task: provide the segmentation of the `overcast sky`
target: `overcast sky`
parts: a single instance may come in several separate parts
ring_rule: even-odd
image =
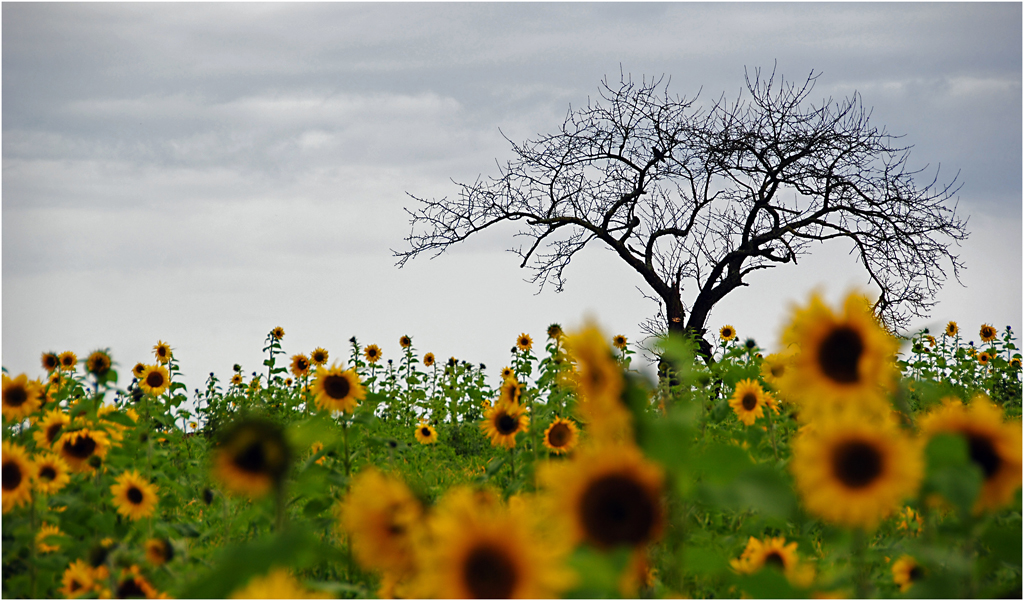
[[[914,324],[939,328],[952,319],[975,341],[981,323],[1021,328],[1022,254],[1022,4],[805,4],[418,4],[113,4],[3,3],[2,8],[3,260],[3,366],[13,374],[41,375],[40,353],[110,348],[126,386],[135,361],[150,362],[156,341],[170,342],[192,390],[212,371],[225,381],[234,363],[262,372],[264,336],[275,326],[283,326],[288,355],[323,346],[336,358],[346,357],[349,337],[380,345],[386,359],[399,357],[398,337],[410,334],[418,351],[486,363],[493,383],[520,331],[542,344],[548,323],[577,326],[590,314],[611,334],[642,338],[639,323],[658,310],[637,288],[644,283],[608,250],[595,246],[572,262],[565,293],[537,292],[508,249],[514,229],[496,230],[468,241],[434,260],[418,258],[399,270],[391,251],[407,248],[409,196],[452,196],[457,181],[497,175],[496,163],[513,158],[500,130],[517,142],[557,129],[569,108],[596,96],[603,77],[670,76],[670,92],[712,100],[741,92],[745,68],[773,68],[793,81],[821,71],[812,100],[861,94],[876,123],[914,146],[909,165],[947,182],[959,171],[958,213],[969,218],[970,239],[958,250],[968,269],[944,288],[931,318]],[[772,351],[792,302],[804,303],[814,286],[834,301],[868,281],[845,244],[823,246],[800,264],[761,272],[715,307],[708,328],[729,324]]]

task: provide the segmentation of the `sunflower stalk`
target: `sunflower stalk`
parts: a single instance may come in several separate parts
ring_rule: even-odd
[[[855,528],[853,531],[853,556],[854,580],[856,597],[862,599],[869,598],[870,584],[870,568],[866,560],[867,536],[863,528]]]

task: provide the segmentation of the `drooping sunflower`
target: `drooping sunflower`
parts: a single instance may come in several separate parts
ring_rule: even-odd
[[[734,393],[728,402],[741,422],[748,426],[753,425],[756,419],[764,415],[763,408],[766,404],[765,393],[756,379],[745,379],[737,383]]]
[[[107,351],[103,350],[97,350],[90,354],[86,360],[86,371],[91,374],[100,378],[104,377],[110,369],[112,365],[112,361]]]
[[[145,555],[148,561],[155,566],[160,566],[172,560],[174,556],[174,550],[169,540],[165,538],[150,538],[145,543]]]
[[[517,403],[498,402],[485,411],[483,420],[480,424],[481,429],[490,438],[492,446],[502,446],[510,449],[516,446],[516,435],[521,432],[527,432],[530,419],[526,413],[526,409]]]
[[[153,348],[154,354],[159,364],[166,364],[172,359],[172,350],[168,343],[163,342],[162,340],[158,340],[157,344]]]
[[[435,363],[435,357],[433,353],[428,352],[424,355],[423,360],[423,365],[426,367],[432,367]]]
[[[276,340],[282,340],[285,335],[285,332],[283,328],[277,325],[271,332],[271,336]]]
[[[911,588],[914,583],[920,580],[924,577],[925,573],[923,569],[914,558],[908,555],[903,555],[896,561],[892,565],[893,582],[900,586],[900,592],[905,593]]]
[[[382,357],[382,353],[379,347],[375,343],[367,346],[364,350],[364,355],[368,362],[374,364],[378,362]]]
[[[508,379],[514,377],[514,372],[511,367],[505,366],[501,371],[501,378],[503,382]]]
[[[1010,501],[1014,493],[1022,485],[1022,438],[1021,421],[1004,422],[1002,410],[990,402],[986,397],[979,395],[972,400],[968,409],[956,399],[949,399],[921,419],[920,424],[921,433],[927,440],[940,433],[963,435],[967,443],[970,459],[982,469],[984,481],[974,508],[975,512],[997,509]]]
[[[170,384],[170,377],[166,367],[162,365],[150,365],[145,368],[138,384],[143,391],[155,397],[159,397],[167,390]]]
[[[722,341],[727,342],[732,340],[736,338],[736,332],[735,328],[731,325],[724,325],[720,330],[719,334]]]
[[[783,345],[798,345],[791,368],[780,383],[780,390],[787,399],[792,398],[811,414],[851,406],[868,408],[875,412],[887,412],[889,408],[884,393],[893,388],[896,374],[894,359],[899,344],[876,320],[865,297],[854,294],[848,295],[841,314],[834,314],[815,293],[806,309],[798,309],[783,335]]]
[[[21,421],[39,409],[41,404],[39,383],[34,380],[29,380],[26,374],[22,374],[12,379],[5,372],[2,376],[2,404],[0,408],[4,417],[8,420],[14,422]]]
[[[951,321],[946,324],[945,332],[944,332],[946,336],[951,337],[955,336],[958,332],[958,326],[955,321]]]
[[[640,451],[632,444],[609,444],[599,447],[583,448],[569,461],[545,464],[538,467],[538,479],[546,491],[554,512],[567,528],[568,543],[584,541],[599,549],[605,550],[620,546],[640,548],[660,538],[665,524],[666,514],[662,496],[664,476],[660,467],[644,458]]]
[[[559,417],[556,417],[549,427],[545,430],[543,444],[551,451],[557,454],[562,454],[570,452],[576,445],[578,441],[578,429],[573,421]]]
[[[437,442],[437,433],[435,429],[426,422],[421,422],[416,426],[415,435],[416,440],[422,444],[432,444]]]
[[[75,371],[77,366],[78,359],[76,354],[71,351],[65,351],[59,355],[61,369],[65,371]]]
[[[849,415],[841,418],[817,420],[811,428],[803,429],[793,442],[790,466],[804,505],[812,512],[831,522],[856,527],[874,528],[881,519],[898,510],[903,499],[916,493],[923,474],[922,450],[919,444],[906,436],[890,421],[875,421]]]
[[[159,487],[149,482],[136,471],[132,470],[124,472],[116,478],[116,483],[110,487],[114,504],[119,513],[135,521],[153,514],[159,499],[158,495]]]
[[[21,446],[8,441],[2,441],[2,489],[2,512],[6,513],[14,508],[31,502],[31,478],[35,471],[35,467],[26,450]]]
[[[332,598],[329,593],[307,589],[285,568],[273,568],[266,575],[252,577],[245,586],[233,592],[229,598],[236,599],[313,599]]]
[[[60,358],[55,352],[43,352],[41,358],[41,363],[44,370],[49,373],[59,368],[60,366]]]
[[[62,577],[62,582],[63,586],[60,592],[66,598],[77,598],[90,593],[94,583],[93,570],[84,560],[79,559],[69,565]]]
[[[311,366],[309,358],[302,354],[297,354],[292,357],[290,370],[292,374],[298,377],[302,377],[308,375]]]
[[[320,347],[318,347],[312,351],[310,355],[310,359],[313,364],[317,366],[322,366],[328,361],[329,355],[328,351]]]
[[[418,539],[419,556],[422,562],[412,591],[413,597],[502,599],[523,598],[556,598],[573,584],[574,576],[565,566],[564,560],[569,550],[568,545],[552,545],[538,536],[528,515],[529,507],[521,505],[506,506],[499,502],[483,502],[470,490],[454,487],[440,500],[428,523],[429,534]]]
[[[412,347],[412,339],[408,335],[404,335],[400,337],[399,341],[401,348],[406,349]]]
[[[569,356],[575,364],[574,372],[567,374],[567,380],[573,383],[579,396],[577,412],[588,429],[588,434],[599,440],[620,440],[628,437],[632,431],[632,416],[620,397],[625,387],[621,368],[604,336],[597,326],[590,324],[580,332],[565,336],[565,345]]]
[[[519,351],[524,352],[531,350],[533,342],[531,337],[525,333],[521,333],[517,339],[516,343],[516,347]]]
[[[613,337],[613,346],[621,350],[625,351],[628,343],[627,338],[623,335],[617,335]]]
[[[986,343],[991,342],[996,338],[997,334],[997,330],[992,326],[988,324],[985,324],[981,326],[979,334],[982,342]]]
[[[65,430],[55,444],[55,449],[71,469],[76,472],[86,472],[94,470],[98,461],[104,459],[110,446],[110,441],[105,431],[96,429],[84,428],[72,431]]]
[[[57,492],[70,481],[69,468],[60,456],[50,453],[46,453],[36,457],[34,478],[36,491],[45,494],[52,494]]]
[[[547,338],[558,341],[563,335],[563,331],[561,325],[557,323],[552,323],[547,329]]]
[[[260,419],[249,418],[236,421],[225,432],[215,452],[213,469],[216,476],[232,492],[256,497],[264,495],[280,484],[288,469],[291,454],[280,425]]]
[[[329,368],[323,367],[318,367],[316,380],[314,384],[315,401],[320,410],[335,411],[353,412],[361,400],[365,398],[365,390],[361,383],[358,375],[353,368],[344,372],[340,366],[333,365]]]
[[[422,526],[423,507],[400,477],[382,474],[372,466],[360,472],[354,479],[349,492],[337,509],[340,529],[350,534],[354,553],[360,564],[366,569],[387,571],[402,576],[410,574],[415,567],[414,538],[417,529]]]
[[[44,523],[40,528],[35,537],[35,543],[38,552],[43,554],[55,552],[60,550],[60,544],[49,539],[51,537],[60,537],[65,535],[55,524]]]
[[[746,547],[739,558],[730,560],[730,564],[736,572],[743,574],[753,574],[768,566],[778,569],[785,574],[791,583],[801,586],[809,586],[814,577],[813,570],[809,565],[801,565],[797,551],[798,543],[794,542],[787,544],[784,537],[767,537],[761,541],[751,535]]]

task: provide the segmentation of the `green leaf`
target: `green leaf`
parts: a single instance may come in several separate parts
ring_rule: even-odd
[[[313,518],[329,508],[333,505],[333,500],[329,497],[322,496],[311,499],[303,509],[303,514],[308,518]]]
[[[711,443],[704,451],[696,462],[706,481],[712,483],[728,483],[736,479],[741,473],[750,468],[752,464],[747,451],[735,445],[730,445],[722,443]]]
[[[791,586],[785,576],[777,570],[772,568],[764,568],[754,574],[738,578],[739,587],[744,591],[749,598],[760,599],[773,598],[771,599],[782,598],[790,599],[799,598],[806,598],[799,591]]]
[[[628,548],[619,548],[609,552],[600,552],[589,547],[583,546],[578,548],[569,559],[568,564],[576,573],[578,577],[575,588],[568,592],[567,597],[592,599],[601,598],[612,598],[620,596],[618,588],[621,576],[628,563],[631,554]]]
[[[1015,527],[1001,528],[993,524],[981,538],[981,542],[989,548],[993,556],[1010,565],[1020,567],[1022,563],[1022,533],[1019,523]]]
[[[104,415],[102,419],[108,421],[128,427],[136,427],[136,422],[131,417],[126,414],[115,411]]]
[[[716,549],[685,546],[682,553],[683,559],[683,565],[687,571],[699,574],[703,574],[714,575],[728,572],[729,566],[727,557],[720,551]]]
[[[967,444],[963,436],[956,434],[938,434],[930,440],[925,450],[927,469],[923,489],[929,492],[937,492],[960,509],[963,514],[969,513],[978,495],[983,479],[982,471],[970,458]]]

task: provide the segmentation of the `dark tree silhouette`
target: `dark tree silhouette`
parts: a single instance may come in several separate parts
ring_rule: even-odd
[[[599,100],[575,111],[571,107],[559,132],[520,144],[510,141],[516,158],[499,169],[499,177],[460,184],[456,198],[428,199],[412,196],[420,205],[411,214],[410,249],[395,253],[400,266],[426,250],[436,255],[473,234],[502,222],[519,222],[527,243],[514,249],[542,289],[549,281],[562,290],[565,270],[576,253],[593,241],[600,241],[643,277],[661,307],[655,329],[693,333],[706,354],[705,325],[713,307],[753,272],[798,260],[815,243],[838,238],[848,239],[871,280],[881,291],[874,310],[892,328],[904,327],[912,316],[926,315],[947,275],[942,267],[950,265],[957,280],[962,264],[949,247],[967,238],[966,224],[948,203],[960,186],[938,184],[938,170],[930,183],[920,187],[906,165],[910,148],[894,145],[898,138],[871,125],[857,93],[839,103],[829,98],[817,106],[806,101],[818,76],[812,71],[800,86],[756,72],[746,76],[746,91],[732,104],[721,99],[703,108],[693,100],[670,96],[661,79],[636,83],[624,75],[616,88],[603,81]]]

